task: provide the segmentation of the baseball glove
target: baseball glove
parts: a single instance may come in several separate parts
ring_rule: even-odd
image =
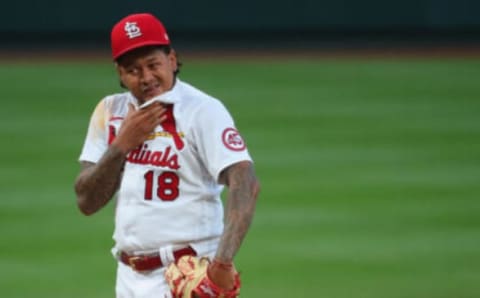
[[[210,262],[208,258],[200,258],[192,256],[183,256],[175,263],[170,264],[165,273],[165,277],[172,292],[173,298],[234,298],[239,295],[240,287],[240,279],[238,274],[232,264],[225,264],[214,261]],[[224,270],[222,276],[229,275],[229,279],[233,282],[233,287],[227,290],[214,283],[209,276],[211,271],[219,272],[217,269]]]

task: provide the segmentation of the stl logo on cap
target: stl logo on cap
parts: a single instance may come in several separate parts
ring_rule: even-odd
[[[112,56],[114,60],[118,59],[121,55],[138,48],[146,46],[165,45],[170,45],[170,41],[168,37],[167,32],[161,21],[151,14],[145,13],[138,14],[132,14],[125,17],[114,25],[111,32],[111,42]]]
[[[128,37],[131,39],[138,37],[142,35],[142,33],[136,22],[126,22],[124,28],[125,31]]]

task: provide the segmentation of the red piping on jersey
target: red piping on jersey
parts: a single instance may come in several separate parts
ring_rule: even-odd
[[[181,138],[176,129],[176,125],[175,120],[173,114],[173,105],[167,105],[165,114],[167,118],[165,121],[160,124],[162,126],[163,130],[171,134],[176,147],[179,150],[183,149],[184,143]],[[108,144],[110,145],[116,137],[116,133],[114,125],[109,125],[109,129]],[[111,117],[109,121],[116,120],[121,120],[125,118],[121,117]]]
[[[109,125],[109,130],[108,141],[108,145],[111,145],[116,136],[116,134],[115,127],[113,125]]]
[[[176,147],[179,150],[183,149],[184,145],[184,143],[179,135],[177,131],[176,126],[175,120],[173,114],[173,105],[167,105],[166,108],[166,114],[165,112],[166,117],[167,117],[165,121],[160,124],[164,130],[165,131],[171,134],[172,137]]]

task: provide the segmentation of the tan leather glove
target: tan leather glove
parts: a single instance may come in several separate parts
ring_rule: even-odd
[[[193,256],[184,256],[175,263],[170,264],[166,271],[165,276],[171,290],[174,298],[189,298],[193,297],[200,298],[234,298],[238,296],[240,291],[240,278],[233,265],[227,270],[227,274],[233,275],[226,280],[233,280],[233,287],[229,289],[223,289],[212,281],[208,275],[209,267],[214,271],[218,271],[215,266],[226,267],[222,264],[220,265],[210,262],[208,258],[200,258]]]

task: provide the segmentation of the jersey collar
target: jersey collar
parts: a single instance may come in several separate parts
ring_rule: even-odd
[[[163,103],[169,104],[173,104],[177,103],[180,99],[180,90],[179,92],[181,82],[180,79],[176,78],[174,84],[173,88],[168,91],[161,94],[155,97],[154,97],[143,104],[142,103],[141,108],[149,105],[156,101]],[[130,96],[136,107],[137,106],[138,106],[136,98],[130,92]]]

